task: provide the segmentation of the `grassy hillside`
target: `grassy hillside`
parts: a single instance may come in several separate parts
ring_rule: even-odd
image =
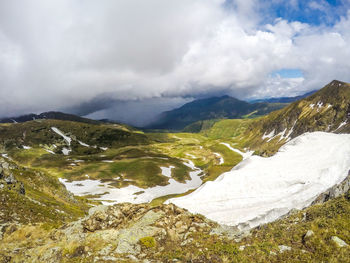
[[[240,138],[244,146],[256,150],[258,154],[266,155],[270,155],[274,153],[288,140],[306,132],[318,131],[322,131],[340,133],[346,133],[350,132],[350,84],[338,81],[333,81],[322,89],[310,96],[302,100],[293,103],[281,110],[273,112],[266,116],[262,117],[251,124],[244,135]]]

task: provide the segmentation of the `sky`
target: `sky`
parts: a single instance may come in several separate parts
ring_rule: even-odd
[[[242,99],[251,99],[297,95],[320,88],[334,79],[350,82],[350,0],[196,0],[165,1],[161,0],[33,0],[29,1],[15,0],[0,0],[0,117],[9,117],[32,112],[36,113],[52,110],[59,110],[93,118],[108,118],[136,125],[145,125],[163,111],[177,107],[194,99],[212,96],[230,95]]]

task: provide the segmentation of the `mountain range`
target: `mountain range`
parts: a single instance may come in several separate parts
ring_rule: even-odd
[[[254,117],[264,115],[272,111],[280,109],[286,106],[286,104],[280,103],[268,103],[264,102],[254,103],[249,103],[226,95],[221,97],[214,97],[203,99],[195,100],[184,105],[179,108],[169,111],[163,112],[155,122],[147,126],[146,128],[157,129],[180,130],[186,126],[197,121],[212,119],[223,119],[227,118],[231,119],[235,118]]]
[[[334,80],[319,91],[289,104],[249,103],[226,96],[194,101],[169,116],[181,124],[170,127],[178,129],[190,121],[209,116],[186,127],[187,132],[143,131],[121,124],[95,121],[72,115],[55,112],[4,120],[0,127],[0,262],[245,262],[349,262],[350,166],[350,84]],[[244,119],[223,119],[222,116],[240,116]],[[278,109],[263,116],[258,116],[273,109]],[[181,114],[188,118],[184,121],[180,118]]]
[[[313,91],[308,92],[302,95],[291,97],[276,97],[261,99],[249,100],[250,103],[266,102],[271,103],[291,103],[300,100],[309,96],[317,92],[317,90],[313,90]]]

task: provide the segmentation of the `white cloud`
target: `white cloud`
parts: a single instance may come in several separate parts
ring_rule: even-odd
[[[257,9],[258,0],[242,1],[235,0],[233,10],[223,8],[224,0],[184,0],[172,1],[156,0],[142,1],[132,0],[74,1],[62,0],[50,1],[38,0],[27,2],[14,0],[0,2],[0,94],[3,102],[0,106],[1,115],[14,115],[30,111],[41,111],[68,107],[86,102],[102,94],[109,94],[113,99],[133,101],[161,97],[176,97],[226,93],[241,97],[294,95],[298,92],[319,88],[333,79],[349,81],[350,63],[350,18],[349,14],[332,27],[315,26],[278,19],[273,24],[263,24]],[[300,68],[304,74],[304,79],[273,79],[269,73],[282,68]]]

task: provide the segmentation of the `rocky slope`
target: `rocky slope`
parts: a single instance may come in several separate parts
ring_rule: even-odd
[[[222,227],[211,221],[199,215],[195,215],[173,205],[162,205],[154,207],[144,204],[137,205],[121,204],[107,207],[100,206],[90,209],[89,214],[80,220],[65,224],[59,228],[54,228],[39,224],[26,225],[15,223],[11,223],[0,227],[0,262],[152,262],[215,262],[219,263],[232,262],[347,262],[350,257],[350,235],[348,215],[350,211],[350,193],[344,194],[321,205],[315,205],[300,211],[293,211],[286,217],[254,229],[240,236],[235,228]]]
[[[252,123],[242,138],[246,146],[256,150],[258,154],[265,155],[270,155],[276,152],[285,142],[306,132],[321,131],[339,133],[350,133],[350,84],[340,81],[334,80],[323,88],[309,97],[293,103],[281,110],[271,113]]]

